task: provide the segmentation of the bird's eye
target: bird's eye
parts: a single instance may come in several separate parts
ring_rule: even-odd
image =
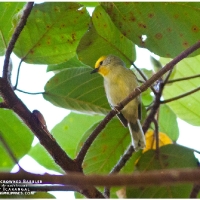
[[[103,63],[103,61],[100,61],[99,65],[102,65]]]

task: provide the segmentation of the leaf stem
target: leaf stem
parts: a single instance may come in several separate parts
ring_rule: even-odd
[[[14,88],[14,90],[17,88],[19,79],[19,75],[21,67],[21,65],[23,61],[23,59],[21,59],[18,67],[17,73],[16,82]]]
[[[27,92],[16,88],[15,90],[20,92],[23,93],[33,95],[43,94],[45,92],[34,92],[36,93],[32,92]]]

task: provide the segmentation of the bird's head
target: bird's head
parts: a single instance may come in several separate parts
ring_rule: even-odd
[[[106,56],[102,56],[97,60],[95,64],[95,69],[90,73],[95,73],[97,72],[103,76],[109,75],[107,74],[109,73],[117,67],[115,66],[121,65],[125,66],[124,65],[123,61],[119,58],[113,55],[110,55]]]

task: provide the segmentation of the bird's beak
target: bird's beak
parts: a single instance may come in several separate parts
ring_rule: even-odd
[[[98,72],[99,68],[96,68],[89,73],[92,74]]]

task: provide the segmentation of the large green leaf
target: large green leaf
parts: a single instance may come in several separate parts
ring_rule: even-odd
[[[102,116],[94,115],[87,115],[72,113],[71,113],[66,117],[58,124],[53,128],[51,132],[56,139],[59,144],[67,153],[71,158],[75,158],[76,154],[77,147],[80,142],[81,139],[84,134],[92,125],[98,121],[102,120],[103,117]]]
[[[8,45],[8,43],[12,35],[13,31],[14,31],[13,26],[15,26],[15,24],[12,24],[12,20],[14,16],[15,17],[16,13],[20,11],[23,7],[26,4],[23,2],[0,2],[0,11],[1,15],[0,20],[0,56],[2,56],[4,55]],[[17,18],[15,18],[17,23]]]
[[[178,117],[193,125],[200,125],[200,93],[196,92],[188,96],[172,102],[168,103],[168,105]],[[182,78],[200,74],[200,56],[198,56],[191,58],[187,58],[178,63],[176,67],[176,71],[173,77],[173,79]],[[190,91],[198,87],[199,87],[199,78],[194,78],[196,79],[191,79],[184,81],[175,82],[166,86],[164,90],[164,98],[167,99],[172,98]],[[163,64],[168,63],[169,59],[166,59],[162,58],[161,61]]]
[[[71,113],[70,114],[54,127],[51,132],[56,140],[62,148],[66,151],[67,155],[71,157],[73,159],[75,158],[76,154],[77,147],[83,135],[87,129],[89,129],[92,124],[102,119],[102,116],[94,116]],[[37,144],[30,150],[29,155],[34,159],[41,165],[48,169],[63,173],[62,169],[57,165],[55,163],[52,158],[44,148],[41,144]]]
[[[86,65],[81,62],[77,57],[78,56],[74,56],[74,57],[63,63],[51,65],[49,65],[47,69],[48,73],[50,71],[59,71],[67,68],[80,67],[90,67]]]
[[[128,128],[123,127],[123,126],[116,117],[110,121],[106,127],[98,136],[94,141],[88,151],[84,160],[83,165],[83,169],[86,174],[90,174],[95,173],[102,174],[102,173],[106,174],[110,172],[111,170],[115,165],[123,154],[126,149],[131,142],[131,139],[130,134]],[[79,147],[77,151],[78,152],[83,143],[88,137],[96,127],[99,124],[97,123],[86,132],[81,140]],[[134,160],[132,160],[132,168],[130,162],[129,165],[123,172],[132,172],[134,169]],[[137,159],[137,156],[133,158]]]
[[[159,131],[163,132],[170,137],[171,140],[176,141],[178,139],[179,135],[179,131],[178,127],[177,118],[173,111],[166,105],[162,105],[160,108],[159,117]]]
[[[79,58],[81,61],[93,67],[95,63],[100,56],[104,55],[113,54],[119,56],[127,65],[128,67],[134,61],[136,57],[135,54],[135,45],[127,38],[122,34],[120,32],[113,23],[109,16],[104,10],[101,6],[97,6],[94,11],[92,17],[92,22],[90,30],[87,32],[81,40],[77,50]]]
[[[45,99],[49,101],[55,105],[69,109],[87,113],[96,114],[94,113],[105,114],[110,110],[105,94],[103,86],[103,82],[102,78],[97,74],[91,75],[90,72],[93,69],[84,67],[85,68],[70,68],[62,71],[58,73],[52,78],[48,81],[45,87],[45,92],[43,95]]]
[[[43,64],[54,64],[63,62],[75,56],[76,52],[76,48],[78,44],[80,39],[87,30],[89,22],[89,15],[86,9],[81,5],[77,3],[67,2],[46,2],[44,3],[35,5],[27,21],[27,23],[20,36],[16,43],[14,51],[17,56],[24,59],[22,60],[28,63]]]
[[[33,135],[28,127],[18,118],[13,111],[5,109],[0,109],[0,133],[4,139],[17,160],[21,158],[25,155],[26,155],[30,148],[33,141]],[[14,163],[2,142],[0,140],[0,168],[1,170],[5,170],[7,171],[12,169],[16,163]]]
[[[180,146],[176,145],[167,145],[160,148],[159,157],[156,152],[157,151],[151,150],[150,150],[144,153],[141,157],[137,164],[137,167],[139,171],[144,171],[161,169],[182,168],[193,168],[197,167],[197,160],[194,155],[193,151],[185,147]],[[127,191],[127,197],[130,198],[189,198],[190,193],[192,188],[192,184],[175,184],[177,185],[165,186],[154,186],[135,188],[129,188]]]
[[[105,1],[102,5],[111,18],[113,22],[120,31],[128,38],[138,45],[138,46],[146,48],[158,55],[165,57],[174,57],[187,48],[195,43],[199,40],[200,22],[200,16],[199,3],[173,2],[113,2],[106,3]]]

